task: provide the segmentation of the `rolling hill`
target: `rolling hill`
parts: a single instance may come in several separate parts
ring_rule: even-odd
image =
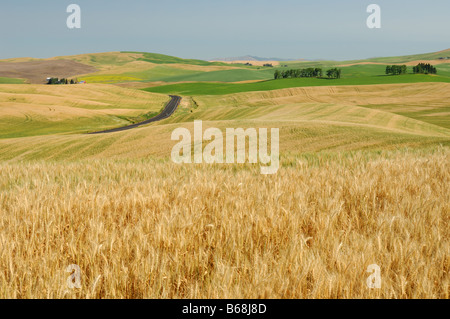
[[[76,133],[116,126],[123,126],[137,122],[147,116],[156,115],[164,106],[169,99],[166,95],[153,94],[135,90],[100,84],[91,84],[89,85],[58,85],[54,86],[32,85],[0,85],[0,139],[5,138],[58,134],[59,133]]]
[[[0,77],[0,230],[0,298],[228,298],[232,299],[279,298],[448,298],[448,238],[450,131],[450,63],[438,64],[438,76],[420,75],[385,76],[381,62],[352,63],[342,68],[344,76],[340,80],[310,79],[270,80],[275,68],[263,68],[193,60],[139,52],[114,52],[45,59],[13,59],[1,63],[38,63],[46,73],[52,66],[68,62],[92,73],[74,75],[89,82],[82,85],[52,85],[24,84],[22,79]],[[176,164],[172,162],[173,131],[180,128],[194,129],[193,120],[203,120],[203,129],[215,127],[226,133],[227,128],[279,128],[280,167],[275,175],[261,175],[260,163],[228,164],[216,163]],[[86,133],[133,124],[161,111],[173,91],[183,96],[180,106],[170,118],[128,131],[95,135]],[[366,282],[368,265],[383,265],[383,289],[367,289]],[[83,273],[82,288],[67,290],[67,265],[77,264]],[[335,66],[337,62],[293,62],[289,66]],[[382,63],[395,63],[409,58],[391,58]],[[31,79],[31,73],[23,72],[23,77]]]
[[[20,83],[24,80],[30,83],[43,83],[47,77],[76,77],[89,83],[101,83],[114,84],[127,83],[131,86],[144,87],[143,83],[149,83],[148,87],[172,83],[195,82],[221,82],[226,83],[252,81],[265,81],[273,79],[273,73],[275,69],[296,68],[319,67],[343,67],[343,78],[354,80],[345,84],[367,83],[372,84],[396,81],[407,83],[417,81],[447,81],[450,76],[449,59],[445,59],[450,53],[450,49],[434,53],[397,57],[347,61],[284,61],[274,68],[217,62],[181,58],[159,54],[129,51],[88,54],[40,59],[25,58],[4,60],[0,61],[0,78],[2,83]],[[437,65],[438,75],[446,78],[432,79],[431,77],[422,79],[404,77],[393,80],[380,80],[375,77],[385,74],[383,68],[386,64],[405,63],[412,65],[417,62],[429,61]],[[274,89],[281,88],[275,84]]]
[[[152,156],[167,158],[171,151],[170,132],[178,126],[190,127],[194,119],[202,119],[210,126],[216,126],[223,129],[228,126],[257,127],[281,127],[281,155],[307,151],[314,152],[325,150],[359,150],[369,148],[381,150],[411,146],[424,147],[450,143],[449,106],[445,101],[450,100],[450,83],[417,83],[412,84],[349,86],[339,86],[296,88],[257,92],[248,92],[235,94],[185,97],[180,107],[172,117],[161,122],[127,132],[95,136],[79,134],[104,129],[123,126],[149,113],[156,114],[168,100],[168,96],[117,87],[113,85],[95,84],[75,86],[0,86],[1,105],[0,158],[11,159],[18,157],[25,159],[76,158],[80,159],[101,156],[130,158]]]

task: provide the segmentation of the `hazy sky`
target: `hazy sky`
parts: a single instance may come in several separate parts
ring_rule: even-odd
[[[249,54],[265,57],[322,59],[334,59],[338,60],[423,53],[450,48],[450,0],[338,0],[279,0],[275,1],[261,0],[129,0],[125,1],[111,0],[2,0],[0,6],[0,58],[23,57],[49,57],[63,55],[124,50],[154,52],[189,58],[209,59],[219,57],[235,57]],[[366,11],[367,6],[373,3],[380,5],[382,10],[382,29],[367,29],[366,20],[369,15]],[[73,2],[81,7],[81,29],[68,29],[66,25],[67,16],[66,7]]]

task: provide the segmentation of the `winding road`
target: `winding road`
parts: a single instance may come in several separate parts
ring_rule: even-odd
[[[133,129],[143,125],[158,121],[160,121],[169,117],[173,114],[179,105],[180,102],[182,98],[180,96],[170,95],[171,100],[169,101],[164,109],[161,113],[154,117],[150,119],[134,124],[127,126],[97,132],[87,133],[90,134],[103,134],[123,131]]]

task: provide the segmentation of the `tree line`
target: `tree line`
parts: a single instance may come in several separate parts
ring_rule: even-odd
[[[307,68],[303,69],[293,69],[281,71],[277,69],[274,74],[274,79],[299,78],[323,78],[323,70],[320,68]],[[413,67],[413,73],[415,74],[419,73],[424,74],[437,74],[437,69],[432,65],[428,63],[419,63],[417,66]],[[400,75],[407,74],[408,69],[406,65],[387,65],[385,70],[386,75]],[[329,78],[337,79],[341,78],[342,70],[337,68],[334,68],[327,70],[325,74]]]
[[[54,78],[52,77],[47,79],[47,84],[50,85],[67,84],[79,84],[78,79],[69,79],[71,80],[64,78],[60,79],[58,78]]]
[[[274,79],[297,78],[322,78],[323,74],[323,70],[320,68],[307,68],[303,69],[293,69],[281,71],[277,69],[274,74]],[[326,71],[327,77],[330,78],[336,78],[336,79],[341,77],[341,69],[334,68]]]
[[[428,63],[427,64],[423,63],[419,63],[417,66],[413,67],[413,70],[414,74],[420,73],[421,74],[437,74],[437,68]]]
[[[428,63],[427,64],[423,63],[419,63],[418,65],[413,67],[413,73],[416,74],[437,74],[437,68],[432,65]],[[386,74],[397,75],[406,74],[407,72],[407,66],[405,65],[388,65],[386,68]]]
[[[407,72],[407,66],[405,65],[390,65],[386,66],[386,72],[385,70],[386,75],[397,75],[406,74]]]

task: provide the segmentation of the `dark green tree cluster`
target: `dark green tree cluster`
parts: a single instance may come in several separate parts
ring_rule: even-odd
[[[51,85],[56,84],[60,84],[59,81],[59,79],[57,78],[49,78],[47,84]]]
[[[437,74],[437,71],[436,67],[432,66],[431,64],[419,63],[417,66],[413,67],[413,71],[416,75],[417,73],[424,74]]]
[[[276,79],[287,78],[294,78],[315,77],[322,77],[323,72],[321,68],[308,68],[306,69],[293,69],[282,71],[276,70],[274,74],[274,78]]]
[[[388,65],[386,68],[386,75],[397,75],[406,74],[407,72],[407,66],[405,65]]]
[[[78,84],[78,79],[69,79],[71,80],[64,78],[61,79],[57,78],[49,78],[47,82],[47,84],[51,85],[68,84]]]
[[[326,73],[328,78],[340,79],[341,77],[341,69],[335,68],[329,70],[328,69]]]

